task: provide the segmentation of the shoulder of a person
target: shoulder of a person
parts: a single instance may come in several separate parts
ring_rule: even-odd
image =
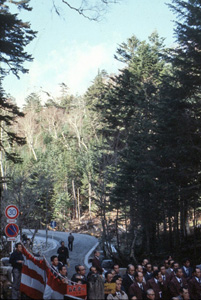
[[[135,282],[133,282],[130,287],[133,288],[139,287],[138,286],[136,282]]]
[[[127,279],[129,276],[126,272],[123,276],[123,279]]]

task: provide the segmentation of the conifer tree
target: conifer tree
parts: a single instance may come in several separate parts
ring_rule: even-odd
[[[22,144],[24,143],[24,139],[19,137],[14,133],[10,131],[7,126],[12,125],[15,121],[16,116],[23,116],[23,115],[15,104],[8,100],[6,93],[3,88],[3,80],[9,73],[13,73],[15,75],[19,78],[19,73],[25,73],[29,71],[23,66],[24,62],[33,60],[31,56],[25,52],[25,48],[32,40],[35,37],[36,33],[30,29],[30,24],[19,19],[17,14],[10,13],[9,6],[9,1],[5,0],[1,0],[0,3],[0,60],[1,67],[0,74],[0,120],[0,124],[2,132],[8,136],[8,140],[11,146],[15,142]],[[16,158],[15,154],[7,151],[3,141],[1,138],[0,143],[0,149],[5,152],[10,159],[15,159]],[[18,5],[19,8],[29,10],[28,1],[24,4],[23,1],[15,1],[14,3]]]

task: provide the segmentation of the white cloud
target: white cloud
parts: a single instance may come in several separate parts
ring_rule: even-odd
[[[92,46],[86,43],[80,44],[73,43],[68,47],[63,47],[63,49],[53,50],[47,54],[46,59],[42,61],[36,58],[29,67],[29,74],[23,75],[21,79],[15,83],[15,79],[13,79],[13,84],[6,88],[16,99],[19,106],[21,106],[25,97],[32,92],[37,92],[42,90],[51,93],[54,97],[58,97],[60,88],[59,84],[63,82],[68,86],[71,93],[76,94],[83,94],[90,85],[97,74],[99,69],[105,69],[108,73],[117,72],[119,65],[113,58],[116,49],[116,45],[99,44]]]

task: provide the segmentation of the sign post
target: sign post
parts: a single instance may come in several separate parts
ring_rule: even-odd
[[[16,223],[16,219],[19,215],[19,209],[14,205],[8,205],[5,210],[5,215],[7,218],[7,222],[10,223],[6,225],[5,229],[5,233],[8,238],[6,239],[10,241],[11,241],[11,252],[13,252],[13,241],[15,241],[19,231],[19,228],[17,224]]]
[[[8,219],[15,220],[19,215],[19,211],[17,207],[18,206],[12,205],[8,205],[10,206],[7,206],[5,210],[5,214]]]
[[[56,221],[52,221],[51,220],[50,225],[52,228],[53,229],[56,227]],[[53,231],[52,232],[52,240],[53,238]]]
[[[8,236],[6,237],[13,238],[14,238],[18,235],[19,229],[18,225],[14,223],[10,223],[6,225],[5,230],[5,234]]]

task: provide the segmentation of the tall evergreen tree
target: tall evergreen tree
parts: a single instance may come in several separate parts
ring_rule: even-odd
[[[0,109],[1,111],[0,116],[1,126],[1,130],[8,135],[8,139],[11,145],[15,142],[23,144],[25,139],[19,137],[14,133],[9,130],[6,126],[10,126],[15,120],[15,116],[23,116],[15,104],[11,103],[7,98],[6,93],[3,89],[2,82],[5,76],[6,76],[11,72],[18,77],[20,72],[23,73],[29,72],[23,65],[25,61],[31,61],[32,57],[24,51],[25,46],[30,43],[33,38],[35,37],[36,33],[30,29],[30,24],[19,19],[17,14],[10,13],[9,8],[9,1],[5,0],[0,0],[0,54],[1,52],[0,61],[1,65],[0,76],[1,81],[0,84]],[[9,158],[15,159],[15,155],[7,152],[4,143],[1,138],[0,143],[0,149],[5,151]],[[30,10],[30,9],[27,3],[21,3],[15,2],[15,4],[19,4],[19,8]]]
[[[157,33],[153,33],[149,38],[149,44],[145,41],[141,42],[135,37],[130,38],[127,43],[123,43],[118,50],[116,58],[125,63],[127,67],[122,70],[120,75],[114,78],[113,88],[108,88],[108,92],[103,102],[98,104],[98,108],[102,108],[104,121],[107,126],[108,134],[106,133],[114,157],[113,166],[110,170],[111,175],[110,179],[114,184],[114,188],[111,189],[111,199],[114,208],[122,207],[122,211],[129,211],[131,238],[133,235],[133,229],[140,226],[143,230],[146,238],[145,242],[148,254],[155,247],[153,239],[156,232],[156,221],[160,222],[160,205],[158,200],[156,188],[157,174],[156,168],[153,161],[153,157],[155,149],[156,131],[156,115],[155,111],[159,100],[159,92],[162,81],[162,76],[170,71],[162,58],[164,51],[163,40],[158,37]]]

